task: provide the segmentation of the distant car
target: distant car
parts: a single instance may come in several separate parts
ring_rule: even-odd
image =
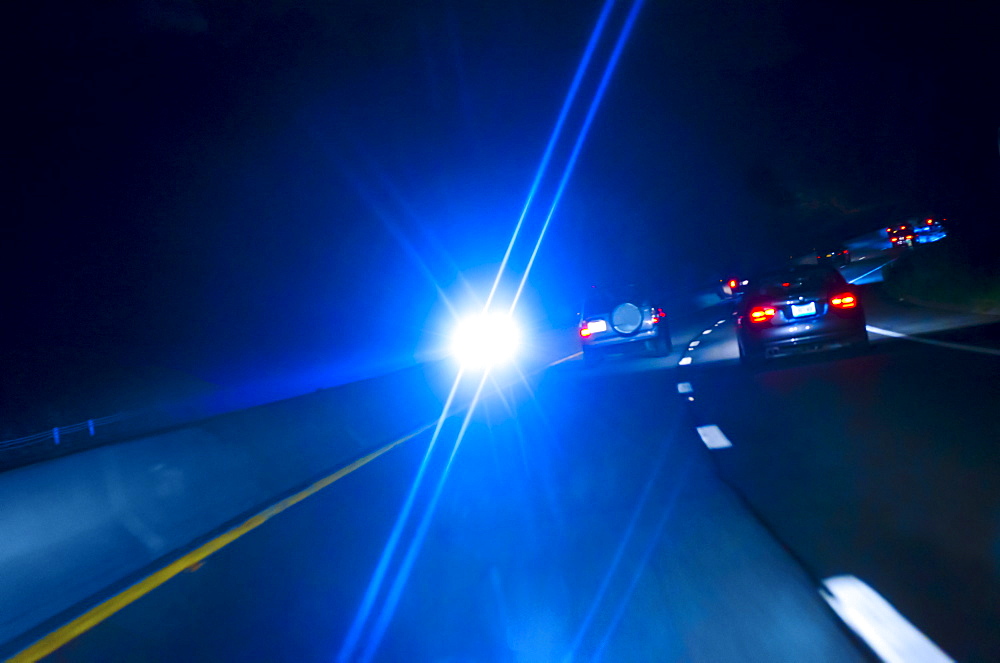
[[[921,243],[931,243],[944,238],[947,234],[941,220],[931,218],[927,218],[922,221],[914,225],[916,240]]]
[[[914,247],[918,242],[915,230],[911,224],[907,223],[903,223],[895,226],[891,226],[886,229],[886,233],[889,240],[893,247]]]
[[[829,265],[835,267],[841,267],[850,263],[851,259],[849,248],[841,246],[836,248],[825,251],[818,251],[816,255],[817,264],[822,265]]]
[[[720,296],[724,299],[739,297],[742,293],[742,289],[747,283],[746,279],[730,278],[728,279],[720,280],[719,291]]]
[[[654,356],[667,356],[673,350],[664,302],[638,286],[629,285],[622,287],[592,287],[586,296],[581,314],[578,331],[584,358],[589,364],[598,361],[610,354],[637,352]]]
[[[799,265],[767,273],[750,280],[737,311],[737,336],[741,360],[746,364],[758,365],[770,358],[800,353],[847,347],[865,347],[868,343],[864,311],[858,289],[848,283],[836,269],[828,266]]]

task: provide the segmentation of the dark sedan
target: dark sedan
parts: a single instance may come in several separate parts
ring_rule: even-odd
[[[767,358],[846,347],[865,347],[868,342],[864,311],[858,290],[847,282],[837,270],[828,266],[801,265],[763,274],[749,281],[742,301],[737,308],[737,335],[741,360],[748,364],[760,364]]]

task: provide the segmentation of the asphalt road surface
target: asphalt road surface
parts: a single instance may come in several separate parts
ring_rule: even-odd
[[[859,661],[873,658],[820,597],[822,579],[847,573],[863,579],[957,661],[990,661],[999,659],[1000,499],[997,405],[1000,401],[1000,324],[985,317],[937,312],[885,300],[876,284],[863,286],[874,347],[862,355],[825,354],[780,361],[752,373],[738,365],[730,311],[724,304],[705,311],[697,322],[673,328],[678,351],[669,358],[610,361],[590,371],[576,358],[482,401],[449,465],[462,418],[449,419],[428,459],[423,480],[368,611],[363,600],[428,448],[429,434],[403,444],[272,519],[74,639],[46,659],[56,661],[558,661]],[[709,449],[695,428],[716,425],[731,446]]]
[[[452,449],[461,420],[449,421],[429,461],[424,482],[371,611],[358,621],[358,610],[428,444],[426,436],[401,446],[276,517],[104,621],[47,658],[56,661],[332,661],[546,661],[569,660],[650,661],[864,661],[868,655],[820,597],[817,583],[717,476],[711,456],[694,430],[687,401],[676,392],[676,357],[619,362],[636,371],[589,371],[576,359],[551,368],[534,381],[484,399],[456,454],[421,546],[412,548],[412,573],[399,575]],[[394,584],[400,587],[398,606],[387,599]],[[359,638],[348,640],[351,624],[360,621]]]
[[[864,287],[872,349],[866,353],[835,356],[817,355],[778,362],[759,372],[740,370],[732,320],[699,337],[686,378],[693,386],[695,418],[700,425],[717,425],[733,446],[713,455],[723,479],[742,493],[772,531],[795,552],[814,578],[848,572],[864,578],[949,654],[960,661],[1000,661],[1000,459],[1000,320],[934,311],[887,300],[874,285]]]

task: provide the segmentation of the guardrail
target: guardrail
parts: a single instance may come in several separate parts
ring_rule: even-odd
[[[83,422],[66,426],[56,427],[34,434],[8,440],[0,441],[0,451],[22,448],[30,445],[51,444],[55,446],[60,445],[65,437],[86,431],[89,437],[96,437],[98,428],[121,421],[134,415],[123,413],[95,419],[89,419]]]

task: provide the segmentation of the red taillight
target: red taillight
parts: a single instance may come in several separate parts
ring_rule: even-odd
[[[914,239],[914,236],[912,235],[907,235],[905,238],[905,239],[910,240]]]
[[[753,308],[749,313],[751,321],[755,323],[766,322],[775,316],[776,310],[771,307],[762,307],[758,306]]]
[[[729,280],[728,284],[731,289],[735,289],[737,287],[738,283],[735,279],[730,279],[732,280]]]
[[[838,308],[845,309],[855,308],[858,304],[856,296],[851,293],[844,293],[831,298],[830,302],[833,306]]]
[[[898,241],[898,237],[894,236],[890,238],[890,240],[893,244],[894,243]]]

